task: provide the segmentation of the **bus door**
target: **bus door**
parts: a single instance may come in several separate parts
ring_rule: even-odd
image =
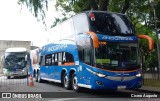
[[[53,69],[54,66],[52,64],[52,54],[49,54],[45,56],[45,65],[44,69],[45,67],[44,71],[47,77],[48,78],[52,78],[53,77],[53,73],[54,69],[53,71],[54,67]]]
[[[48,69],[47,62],[49,61],[46,61],[46,57],[48,56],[43,55],[39,57],[41,58],[40,59],[39,63],[40,67],[40,71],[38,72],[40,72],[42,79],[43,77],[46,78],[48,77],[47,71],[48,73]]]
[[[93,65],[93,62],[94,58],[92,54],[93,54],[94,48],[93,50],[92,40],[90,36],[86,34],[82,34],[78,36],[77,44],[78,46],[78,53],[81,64],[80,63],[79,75],[80,77],[84,77],[84,82],[82,82],[88,84],[86,80],[87,80],[88,76],[86,72],[86,65]]]

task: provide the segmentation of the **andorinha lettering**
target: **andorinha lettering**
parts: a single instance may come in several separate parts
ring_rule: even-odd
[[[62,49],[67,47],[67,44],[62,44],[58,45],[52,46],[48,48],[48,52],[57,50]]]
[[[111,40],[124,40],[129,41],[134,40],[130,37],[126,37],[120,36],[103,36],[102,39]]]

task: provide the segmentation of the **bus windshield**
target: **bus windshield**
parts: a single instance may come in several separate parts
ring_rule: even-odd
[[[131,35],[135,34],[133,25],[131,23],[127,17],[125,15],[113,13],[97,12],[91,12],[93,13],[89,13],[89,20],[90,26],[90,30],[97,33],[110,34],[119,34],[117,35],[123,34],[128,35],[129,33],[129,35],[133,34]]]
[[[101,68],[108,69],[125,70],[133,69],[137,68],[138,62],[138,57],[137,59],[138,55],[137,44],[135,43],[112,43],[102,42],[99,46],[99,48],[95,49],[96,65],[96,66]]]
[[[5,68],[24,68],[25,66],[25,52],[6,52],[5,55]]]

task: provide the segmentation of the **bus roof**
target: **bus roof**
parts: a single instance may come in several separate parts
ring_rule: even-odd
[[[44,54],[48,54],[56,52],[66,51],[73,52],[76,47],[76,43],[71,40],[61,40],[59,41],[58,41],[44,45],[42,48],[41,50],[40,48],[40,53]]]
[[[5,53],[6,52],[23,52],[27,51],[27,49],[22,47],[13,47],[15,48],[10,48],[6,49]]]

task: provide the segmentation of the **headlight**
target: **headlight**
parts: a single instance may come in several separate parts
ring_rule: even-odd
[[[101,77],[105,77],[106,75],[92,71],[91,69],[86,68],[87,70],[93,74],[98,76]]]
[[[136,73],[136,77],[141,77],[142,76],[141,73],[138,73],[137,75]]]
[[[21,71],[24,72],[25,72],[26,69],[25,68]]]
[[[106,75],[99,73],[97,73],[97,76],[101,77],[105,77]]]

